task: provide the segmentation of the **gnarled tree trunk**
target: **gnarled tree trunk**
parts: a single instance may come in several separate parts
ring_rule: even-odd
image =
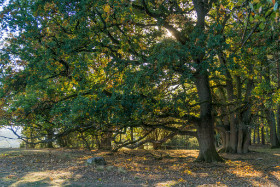
[[[200,102],[200,121],[197,125],[197,131],[199,146],[200,151],[198,156],[197,161],[204,161],[209,162],[220,161],[224,161],[218,154],[216,150],[214,142],[215,142],[214,135],[214,123],[212,113],[212,99],[211,92],[209,84],[209,76],[206,68],[204,67],[203,62],[205,55],[204,51],[198,51],[192,55],[193,61],[196,63],[197,67],[195,75],[194,74],[195,84],[197,89]],[[215,0],[213,1],[193,0],[193,2],[197,17],[195,31],[198,36],[203,36],[205,27],[205,18]],[[203,48],[208,44],[201,42],[197,47]]]
[[[199,98],[201,103],[200,108],[200,121],[198,125],[197,131],[199,146],[199,151],[200,149],[199,155],[197,159],[197,161],[204,161],[208,162],[219,161],[223,161],[223,160],[218,154],[216,150],[214,142],[215,142],[214,135],[214,125],[212,115],[212,99],[209,84],[207,72],[202,73],[198,73],[195,77],[195,82],[198,92]]]

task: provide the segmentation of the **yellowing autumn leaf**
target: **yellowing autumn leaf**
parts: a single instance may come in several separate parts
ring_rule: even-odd
[[[253,51],[251,50],[253,49],[249,48],[246,50],[250,53]]]
[[[240,11],[238,14],[238,18],[242,18],[243,16],[243,15]]]
[[[146,48],[143,44],[139,43],[139,45],[142,50],[146,50]]]
[[[120,49],[119,48],[117,52],[121,54],[122,54],[123,51]]]
[[[272,58],[273,60],[273,55],[267,55],[267,59],[271,60]]]
[[[109,5],[105,5],[104,7],[104,11],[107,13],[109,13],[111,8],[110,7]]]

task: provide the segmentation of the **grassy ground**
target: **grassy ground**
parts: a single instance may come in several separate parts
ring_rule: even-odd
[[[156,186],[259,186],[280,186],[280,149],[272,149],[261,147],[251,147],[252,152],[244,155],[222,154],[225,159],[225,163],[197,163],[193,162],[195,158],[198,154],[198,150],[175,150],[163,151],[125,150],[113,154],[106,152],[75,150],[50,149],[36,150],[14,149],[0,149],[0,186],[73,186]],[[103,156],[108,164],[104,167],[98,167],[86,164],[86,160],[94,156]]]

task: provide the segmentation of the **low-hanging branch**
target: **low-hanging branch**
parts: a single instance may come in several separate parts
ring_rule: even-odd
[[[141,126],[147,128],[151,128],[155,129],[157,128],[166,130],[177,133],[178,134],[183,135],[187,135],[196,137],[197,136],[197,132],[195,131],[191,131],[183,130],[185,127],[178,128],[174,127],[168,126],[165,124],[149,124],[142,121],[141,124]]]
[[[151,129],[142,136],[136,140],[132,141],[128,141],[125,143],[124,143],[117,147],[112,150],[114,152],[118,151],[120,148],[125,147],[128,145],[133,144],[135,144],[135,147],[137,144],[137,148],[138,147],[146,143],[138,144],[137,143],[147,137],[153,130],[154,129]]]
[[[147,143],[152,143],[161,144],[172,138],[177,135],[177,133],[173,133],[175,132],[171,133],[167,136],[164,138],[160,140],[147,139],[137,143],[129,145],[130,146],[124,146],[127,148],[134,149],[139,147]]]
[[[155,115],[155,117],[162,118],[169,118],[167,117],[175,118],[183,120],[187,120],[190,123],[198,124],[199,123],[201,119],[198,117],[188,114],[186,114],[182,115],[182,116],[177,113],[163,113],[165,114],[161,114]]]

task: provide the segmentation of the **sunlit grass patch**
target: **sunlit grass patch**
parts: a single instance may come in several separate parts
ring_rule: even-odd
[[[254,168],[254,166],[246,162],[240,161],[234,161],[228,160],[230,161],[226,161],[226,164],[231,167],[227,170],[230,173],[234,174],[239,177],[260,177],[262,176],[262,172],[259,171]]]
[[[59,172],[60,173],[56,172],[55,173],[51,171],[45,171],[41,172],[30,172],[28,173],[24,176],[20,178],[18,178],[17,182],[13,183],[11,186],[11,187],[22,186],[30,186],[34,185],[38,186],[42,185],[59,186],[66,182],[68,178],[71,178],[71,173],[63,171]]]

